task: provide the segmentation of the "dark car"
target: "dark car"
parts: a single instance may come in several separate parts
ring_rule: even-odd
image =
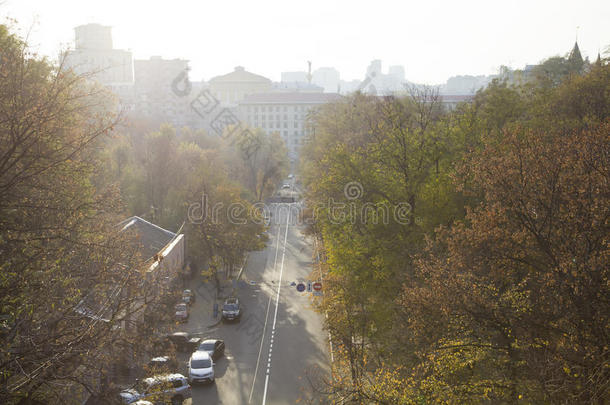
[[[216,360],[221,357],[224,353],[225,349],[225,345],[224,341],[215,339],[207,339],[200,344],[197,351],[204,351],[208,353],[213,360]]]
[[[191,337],[188,333],[184,332],[176,332],[167,336],[166,340],[175,346],[177,351],[186,352],[191,352],[195,351],[201,342],[201,338],[197,337]]]
[[[185,289],[183,292],[182,296],[182,300],[183,302],[189,304],[187,305],[192,305],[195,301],[195,294],[189,289]]]
[[[222,318],[226,320],[232,320],[239,319],[241,315],[241,308],[240,304],[239,299],[235,297],[232,297],[227,299],[223,305],[222,312]]]

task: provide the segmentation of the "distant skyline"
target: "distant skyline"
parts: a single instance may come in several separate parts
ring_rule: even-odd
[[[384,1],[368,2],[314,0],[294,2],[284,0],[215,2],[206,4],[181,0],[159,3],[139,1],[7,0],[0,2],[0,16],[17,19],[21,36],[29,35],[30,45],[42,54],[55,59],[59,51],[74,44],[74,27],[93,22],[112,26],[114,48],[130,49],[137,60],[156,55],[190,60],[191,80],[206,80],[231,71],[238,65],[276,81],[280,81],[281,71],[307,71],[307,60],[313,61],[312,71],[322,67],[334,67],[340,72],[342,80],[363,80],[371,59],[382,59],[384,73],[392,65],[404,65],[406,79],[416,83],[439,84],[456,75],[487,75],[496,73],[502,64],[516,69],[556,55],[564,55],[572,48],[578,31],[578,42],[582,53],[593,61],[610,43],[610,1],[514,1],[509,3],[485,1],[430,1],[413,3]]]

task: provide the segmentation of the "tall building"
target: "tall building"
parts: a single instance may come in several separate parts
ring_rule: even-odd
[[[322,67],[315,70],[313,74],[312,82],[316,85],[320,86],[324,88],[324,92],[333,93],[338,92],[340,81],[340,75],[339,71],[334,68],[330,67]]]
[[[181,59],[164,59],[159,56],[154,56],[147,60],[135,60],[134,66],[135,74],[135,83],[136,111],[145,116],[149,116],[170,123],[176,127],[191,125],[190,119],[192,115],[189,102],[190,98],[180,94],[179,90],[184,87],[188,79],[188,61]]]
[[[268,92],[249,95],[239,102],[238,113],[242,120],[247,123],[250,127],[259,128],[268,133],[278,132],[284,140],[288,148],[291,157],[296,158],[306,135],[312,129],[306,125],[307,116],[313,109],[326,103],[338,100],[340,96],[335,93],[277,92]]]
[[[249,94],[268,92],[272,90],[272,83],[270,79],[264,77],[247,71],[241,66],[237,66],[234,71],[224,75],[213,77],[209,82],[209,88],[211,93],[223,104],[227,106],[235,106]]]
[[[65,52],[64,68],[71,69],[77,74],[85,75],[111,89],[123,99],[130,99],[134,77],[133,71],[132,52],[125,50],[113,49],[111,27],[98,24],[88,24],[75,27],[75,49]]]

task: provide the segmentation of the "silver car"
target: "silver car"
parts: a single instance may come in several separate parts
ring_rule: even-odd
[[[147,378],[139,381],[132,388],[122,391],[120,394],[122,401],[127,404],[132,404],[142,400],[148,400],[154,402],[159,402],[169,400],[174,404],[182,404],[184,400],[192,397],[191,387],[188,382],[187,378],[180,374],[166,374]]]
[[[209,353],[205,351],[196,351],[191,356],[188,363],[188,379],[190,383],[205,382],[213,383],[215,379],[214,370],[214,363]]]

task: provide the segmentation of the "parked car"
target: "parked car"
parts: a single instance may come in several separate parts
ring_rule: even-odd
[[[289,174],[288,177],[288,179],[293,179],[294,177],[294,175],[293,174]]]
[[[169,356],[161,356],[155,357],[150,360],[148,364],[149,370],[156,374],[162,372],[175,372],[178,368],[178,362],[173,356]]]
[[[188,380],[190,383],[205,382],[213,383],[215,379],[214,370],[214,362],[207,351],[195,351],[191,356],[188,362]]]
[[[240,304],[239,299],[235,297],[231,297],[226,300],[223,305],[222,312],[222,318],[226,320],[232,320],[239,319],[241,315],[241,308]]]
[[[290,184],[283,184],[282,187],[282,189],[289,189],[291,188]]]
[[[176,304],[175,309],[175,319],[181,322],[185,322],[187,321],[189,317],[188,308],[187,304],[183,302]]]
[[[175,346],[177,351],[186,352],[191,352],[196,350],[200,344],[202,339],[198,337],[191,337],[188,333],[184,332],[177,332],[166,336],[166,340]]]
[[[183,292],[182,297],[182,301],[188,304],[188,305],[192,305],[195,301],[195,294],[189,289],[185,289]]]
[[[121,392],[120,396],[124,403],[128,404],[132,404],[144,399],[154,402],[164,402],[171,399],[172,404],[182,404],[184,400],[192,397],[192,392],[191,387],[188,382],[187,378],[180,374],[166,374],[152,377],[137,381],[134,387]]]
[[[225,345],[224,341],[215,339],[206,339],[198,347],[197,351],[204,351],[208,353],[213,360],[216,360],[221,357],[224,353],[225,349]]]

